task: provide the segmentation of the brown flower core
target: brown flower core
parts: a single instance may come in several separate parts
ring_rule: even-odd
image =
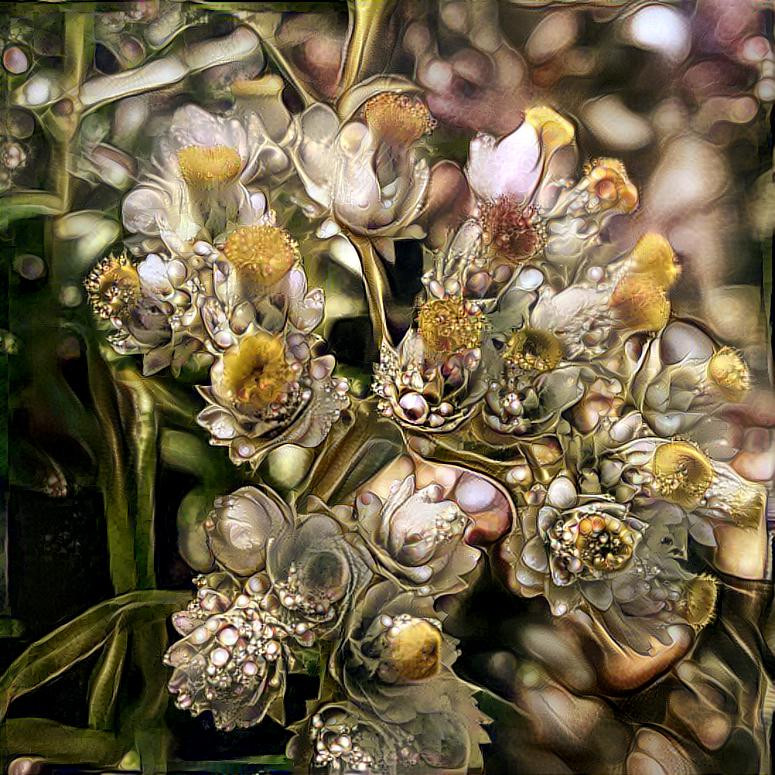
[[[240,279],[247,284],[249,290],[263,289],[279,281],[299,259],[298,245],[286,230],[272,225],[259,225],[255,226],[240,227],[230,234],[223,248],[223,253],[236,270]]]
[[[390,145],[407,147],[432,131],[436,124],[424,102],[413,96],[391,92],[383,92],[371,98],[364,104],[364,120],[374,135]]]
[[[561,342],[552,332],[526,327],[512,333],[504,352],[504,358],[524,370],[541,373],[552,370],[557,367],[562,357],[563,352]]]
[[[181,149],[176,153],[181,175],[188,185],[197,190],[211,190],[231,180],[239,173],[242,166],[241,158],[235,149],[227,146],[219,145],[215,146],[188,146]]]
[[[513,264],[518,264],[533,258],[544,248],[546,241],[545,229],[537,213],[536,208],[530,205],[524,206],[512,196],[503,196],[495,200],[480,204],[480,220],[483,232],[483,242],[491,253],[508,261]]]
[[[95,313],[102,318],[122,317],[130,313],[139,301],[141,296],[139,276],[136,269],[126,254],[116,256],[112,254],[96,264],[87,277],[84,284],[88,293],[90,303]]]
[[[444,299],[432,299],[425,302],[419,310],[418,319],[418,329],[426,346],[436,354],[449,355],[480,347],[484,326],[484,316],[478,308],[471,306],[461,297],[449,297]]]
[[[290,384],[294,379],[293,371],[286,361],[286,352],[282,338],[263,333],[257,333],[245,339],[238,345],[228,350],[223,357],[223,375],[226,389],[236,402],[254,410],[263,410],[273,403],[279,402],[290,389]]]

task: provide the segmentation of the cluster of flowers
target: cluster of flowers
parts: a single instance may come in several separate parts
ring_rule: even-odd
[[[687,563],[690,540],[713,546],[718,525],[757,526],[765,491],[741,478],[710,447],[723,433],[717,413],[727,403],[742,400],[750,386],[749,370],[736,350],[718,346],[696,323],[672,317],[668,292],[680,273],[672,248],[660,234],[646,233],[623,255],[601,237],[610,219],[634,211],[639,195],[619,160],[594,159],[578,177],[574,127],[549,107],[533,107],[517,130],[501,139],[479,134],[471,142],[463,178],[473,204],[440,248],[428,254],[416,319],[399,344],[381,341],[370,407],[400,427],[409,455],[333,505],[310,498],[303,515],[265,487],[244,487],[218,500],[204,525],[215,571],[196,580],[198,595],[173,621],[183,638],[167,652],[178,707],[212,712],[219,728],[255,725],[268,713],[282,722],[286,673],[326,659],[327,686],[307,719],[295,725],[291,753],[332,771],[390,772],[417,764],[449,771],[474,766],[486,736],[471,690],[451,669],[457,651],[434,605],[439,596],[460,593],[481,557],[475,537],[489,530],[494,568],[518,596],[544,595],[558,617],[581,607],[599,618],[614,639],[645,654],[677,622],[701,630],[713,617],[718,585],[712,574],[692,572]],[[323,292],[308,289],[304,263],[316,242],[337,238],[369,239],[389,258],[391,240],[425,236],[431,172],[420,150],[435,124],[414,84],[382,76],[354,87],[332,108],[318,103],[292,116],[269,84],[236,83],[233,91],[255,98],[254,109],[219,118],[191,105],[179,109],[157,144],[150,169],[123,202],[128,253],[103,259],[85,280],[95,313],[113,328],[109,338],[117,352],[142,354],[146,375],[162,369],[210,368],[199,422],[235,463],[256,465],[280,444],[318,447],[352,399],[316,329],[325,316]],[[318,228],[297,242],[290,229],[298,211]],[[290,216],[281,219],[279,191],[288,194]]]

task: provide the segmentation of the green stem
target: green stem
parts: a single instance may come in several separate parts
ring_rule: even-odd
[[[126,471],[122,453],[123,445],[119,431],[120,423],[115,404],[115,392],[109,369],[98,352],[99,346],[93,336],[87,344],[89,384],[97,417],[102,431],[103,447],[99,462],[98,476],[103,495],[107,531],[111,578],[116,592],[121,593],[136,588],[137,578],[134,554],[134,531],[129,514]]]
[[[113,632],[105,646],[99,662],[95,668],[90,682],[89,695],[88,723],[90,728],[102,730],[112,729],[115,713],[117,696],[123,672],[128,642],[128,633],[122,629]]]
[[[389,54],[387,39],[388,28],[397,0],[350,0],[348,4],[351,18],[351,32],[345,55],[345,61],[340,93],[344,93],[368,76],[380,71],[384,65]]]
[[[390,288],[382,265],[374,250],[372,243],[369,239],[350,234],[349,238],[356,249],[360,258],[364,286],[373,333],[373,339],[378,347],[384,342],[391,343],[387,325],[385,309],[385,299],[390,298]]]

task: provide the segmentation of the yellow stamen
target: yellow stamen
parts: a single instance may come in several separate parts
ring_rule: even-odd
[[[714,353],[709,362],[707,371],[708,377],[720,390],[722,394],[729,402],[740,402],[748,392],[751,386],[750,374],[746,363],[737,351],[729,347],[723,347]]]
[[[651,465],[657,493],[666,499],[688,510],[695,508],[710,487],[714,477],[714,473],[710,460],[698,449],[688,442],[680,441],[673,441],[660,445],[654,454]]]
[[[258,225],[238,228],[230,234],[223,248],[223,253],[236,270],[240,279],[247,285],[247,292],[263,289],[279,281],[299,260],[299,252],[297,244],[286,230],[272,225]]]
[[[511,196],[502,196],[494,201],[480,203],[480,221],[482,225],[483,241],[491,253],[514,264],[519,264],[534,257],[544,248],[546,241],[546,230],[533,205],[526,206]]]
[[[667,324],[670,314],[670,304],[663,288],[657,285],[648,276],[635,274],[624,276],[615,287],[609,302],[610,307],[623,326],[634,331],[651,332],[659,331]]]
[[[420,309],[418,316],[418,330],[425,344],[432,352],[443,355],[449,355],[480,347],[484,326],[484,317],[479,309],[469,305],[460,297],[449,297],[444,299],[432,299],[425,302]]]
[[[553,370],[559,363],[563,354],[563,349],[560,341],[554,334],[548,331],[526,327],[512,333],[504,352],[504,359],[513,363],[523,370],[541,373]]]
[[[226,391],[236,403],[253,410],[261,410],[273,403],[279,402],[288,391],[294,378],[293,371],[286,361],[286,353],[283,338],[260,332],[246,338],[237,345],[229,349],[223,356],[223,374]]]
[[[396,679],[393,683],[403,683],[424,680],[438,674],[441,664],[441,651],[442,639],[439,629],[427,620],[411,617],[407,621],[396,623],[387,631],[387,647],[383,655],[380,671]]]
[[[632,558],[638,535],[619,519],[597,514],[583,517],[578,521],[578,532],[575,543],[582,563],[587,569],[595,573],[612,573],[622,568]]]
[[[718,582],[714,577],[707,574],[700,574],[686,583],[684,587],[684,597],[679,603],[679,610],[691,627],[698,632],[715,619],[715,611],[718,593]]]
[[[417,97],[393,92],[383,92],[371,98],[364,104],[364,119],[374,135],[391,145],[400,146],[409,146],[434,129],[436,123],[424,102]]]
[[[654,233],[647,233],[639,239],[630,256],[630,265],[633,272],[643,274],[649,278],[657,285],[666,290],[673,286],[681,270],[675,261],[675,255],[668,241],[661,235]]]
[[[196,190],[211,190],[231,180],[239,173],[242,166],[241,158],[235,149],[227,146],[219,145],[215,146],[188,146],[181,149],[176,153],[181,175],[187,184]]]
[[[106,319],[116,317],[120,318],[129,314],[139,301],[141,296],[139,274],[126,253],[117,256],[112,254],[100,261],[91,271],[84,282],[92,308],[99,317]]]

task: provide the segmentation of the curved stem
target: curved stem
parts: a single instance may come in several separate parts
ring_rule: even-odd
[[[386,44],[386,34],[397,0],[350,0],[349,4],[351,23],[351,30],[346,53],[340,93],[344,93],[367,76],[378,72],[386,59],[385,53],[389,48]]]
[[[385,299],[390,297],[390,291],[386,275],[380,260],[377,256],[370,239],[350,234],[350,240],[357,250],[361,263],[362,273],[370,319],[372,325],[374,342],[379,349],[383,341],[391,345],[385,309]]]

